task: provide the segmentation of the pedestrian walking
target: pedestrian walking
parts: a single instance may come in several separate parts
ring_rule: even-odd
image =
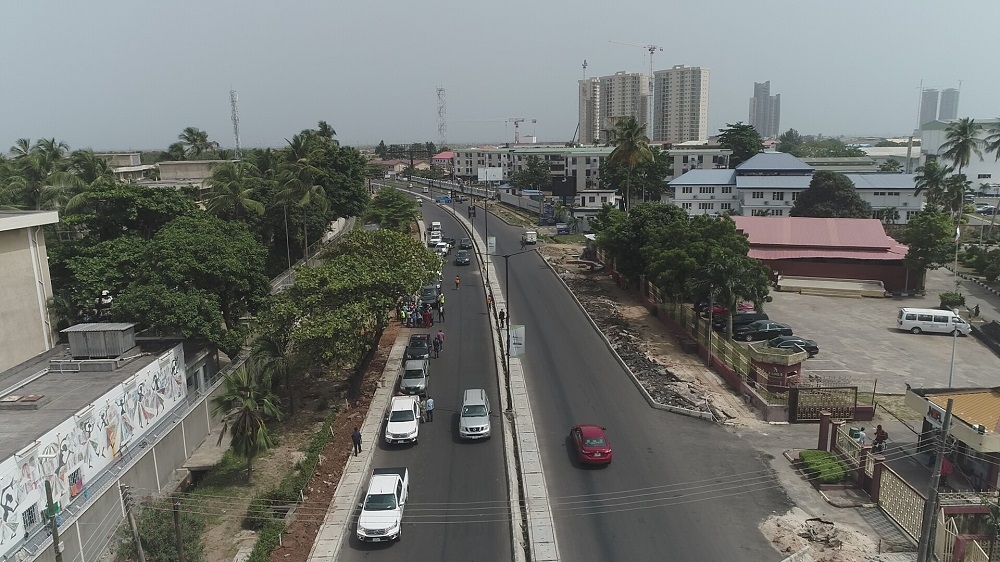
[[[455,283],[455,289],[458,290],[459,288],[460,282],[460,278],[457,274],[454,281]]]
[[[974,317],[978,318],[980,314],[980,307],[977,303],[977,305],[975,305],[973,312],[973,317]]]
[[[440,354],[441,346],[441,342],[437,339],[435,338],[432,344],[432,348],[434,355],[435,358],[439,358]]]
[[[443,323],[445,319],[444,306],[443,304],[439,304],[438,311],[438,321]]]
[[[425,400],[425,416],[427,422],[433,422],[434,402],[433,398],[428,395]]]
[[[857,441],[860,445],[865,445],[867,440],[867,435],[864,427],[861,427],[858,434]]]
[[[358,456],[361,451],[362,440],[362,436],[358,428],[356,426],[351,436],[353,447],[354,456]]]
[[[492,310],[493,306],[493,298],[491,294],[487,294],[487,300],[488,310]]]
[[[942,463],[940,475],[939,487],[943,487],[948,486],[947,479],[954,471],[953,465],[950,460],[946,457],[942,458]]]
[[[498,313],[499,320],[499,324],[500,328],[506,327],[505,326],[506,318],[506,314],[505,310],[500,310],[499,315]]]
[[[443,350],[443,346],[445,339],[445,335],[443,331],[444,330],[439,330],[435,337],[435,341],[438,341],[440,344],[440,349]]]

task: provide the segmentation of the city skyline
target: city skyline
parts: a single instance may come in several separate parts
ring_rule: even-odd
[[[775,139],[781,134],[780,125],[780,94],[770,95],[770,80],[762,83],[754,82],[754,96],[750,98],[748,123],[755,128],[762,139]]]
[[[1000,16],[1000,2],[972,0],[956,8],[924,0],[913,0],[905,10],[853,0],[826,6],[781,0],[762,6],[723,1],[725,18],[704,20],[704,7],[625,0],[620,9],[643,16],[616,21],[592,16],[606,6],[593,0],[580,0],[571,11],[560,5],[515,1],[498,13],[450,0],[383,9],[373,5],[344,5],[305,1],[293,11],[279,5],[233,7],[182,0],[166,5],[113,3],[106,0],[95,5],[15,3],[5,12],[8,30],[0,40],[6,53],[4,73],[6,87],[0,90],[0,151],[22,138],[57,138],[75,148],[117,150],[166,148],[185,127],[199,127],[224,147],[233,147],[228,91],[238,91],[242,146],[280,146],[295,133],[325,119],[346,145],[438,140],[436,87],[447,90],[447,139],[453,143],[513,138],[512,126],[502,120],[517,116],[538,121],[521,127],[521,134],[545,141],[570,141],[580,120],[571,95],[587,59],[589,75],[650,71],[649,52],[642,44],[659,44],[653,67],[666,69],[678,64],[712,69],[707,134],[747,118],[747,85],[763,77],[782,86],[782,129],[795,128],[803,134],[844,135],[904,135],[916,128],[921,83],[945,89],[962,83],[960,117],[987,118],[999,113],[992,95],[1000,82],[980,61],[986,56],[972,34],[953,39],[959,57],[920,47],[921,56],[900,58],[890,65],[875,65],[874,54],[893,50],[882,38],[909,34],[930,19],[974,17],[989,22]],[[794,23],[771,48],[746,51],[741,30],[766,25],[777,17]],[[845,48],[845,42],[816,36],[813,23],[821,20],[828,38],[853,37],[868,48]],[[45,21],[48,39],[40,42],[32,30]],[[124,30],[142,29],[141,37],[125,40]],[[664,22],[691,22],[665,30]],[[866,18],[854,17],[863,8]]]

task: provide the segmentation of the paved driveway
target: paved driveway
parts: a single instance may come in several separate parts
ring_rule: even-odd
[[[821,354],[806,362],[803,370],[827,376],[866,377],[877,379],[877,393],[904,393],[906,383],[914,387],[947,387],[952,356],[953,338],[945,334],[912,334],[895,329],[895,321],[899,307],[935,308],[939,305],[938,294],[954,288],[951,272],[942,269],[928,272],[926,297],[892,298],[843,298],[801,295],[793,293],[772,293],[774,300],[765,309],[771,319],[790,324],[797,335],[817,340]],[[953,387],[996,386],[1000,359],[973,336],[957,338]],[[964,285],[971,282],[963,282],[962,292],[970,293]]]

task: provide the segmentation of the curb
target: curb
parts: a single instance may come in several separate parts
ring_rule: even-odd
[[[406,338],[397,338],[390,352],[376,391],[361,429],[368,437],[368,444],[360,457],[349,456],[331,502],[318,531],[307,559],[312,562],[335,562],[338,558],[346,535],[351,526],[356,504],[367,478],[380,434],[379,430],[391,402],[391,397],[396,377],[405,349]],[[386,401],[382,406],[378,405],[381,400]]]
[[[677,414],[713,422],[717,420],[712,412],[703,412],[660,403],[655,401],[612,345],[610,341],[596,323],[592,317],[555,268],[545,257],[539,254],[542,259],[585,315],[589,323],[600,336],[606,346],[640,392],[649,405],[653,408]]]

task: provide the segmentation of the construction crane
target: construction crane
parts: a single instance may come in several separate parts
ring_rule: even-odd
[[[514,123],[514,145],[519,144],[520,140],[519,135],[519,124],[526,121],[526,118],[514,117],[516,118],[510,118],[506,121]],[[530,121],[532,123],[537,123],[537,120],[532,118]]]
[[[659,46],[651,44],[644,45],[618,41],[614,40],[608,40],[611,43],[643,48],[649,52],[649,92],[650,98],[652,98],[654,86],[653,71],[654,54],[658,51],[662,52],[663,48]],[[649,121],[648,127],[652,127],[654,106],[651,99],[649,104],[649,112],[647,117]],[[651,134],[649,138],[653,138]]]

